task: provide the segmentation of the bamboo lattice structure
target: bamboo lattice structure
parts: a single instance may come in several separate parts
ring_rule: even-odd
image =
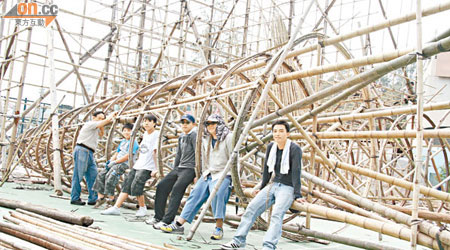
[[[439,244],[450,247],[450,232],[440,230],[440,226],[449,222],[449,189],[450,171],[448,161],[450,130],[442,125],[450,107],[449,101],[424,103],[423,111],[441,112],[441,121],[432,120],[427,112],[423,114],[427,130],[423,130],[423,141],[417,141],[416,98],[412,84],[415,74],[411,69],[417,60],[414,45],[400,46],[394,31],[405,27],[417,17],[414,11],[388,18],[380,0],[380,20],[368,22],[372,14],[366,15],[368,26],[344,30],[343,20],[333,21],[332,11],[338,9],[343,12],[348,1],[326,1],[327,7],[320,1],[281,1],[277,4],[260,1],[224,1],[216,6],[199,1],[111,1],[110,5],[101,1],[88,0],[101,10],[98,16],[86,10],[88,1],[84,1],[83,12],[60,6],[60,14],[83,21],[76,32],[63,18],[57,18],[50,28],[55,31],[55,56],[42,52],[47,46],[34,37],[35,28],[12,27],[0,40],[1,66],[0,70],[2,105],[1,133],[3,182],[19,166],[24,166],[29,177],[43,177],[50,183],[54,182],[55,159],[60,159],[62,189],[70,188],[73,166],[72,152],[82,125],[98,109],[118,113],[117,119],[110,125],[95,154],[99,168],[110,158],[119,141],[121,124],[134,121],[131,141],[142,138],[141,122],[145,114],[151,113],[159,118],[158,165],[161,178],[171,170],[181,129],[177,122],[184,113],[194,114],[198,121],[197,149],[201,147],[205,118],[212,113],[221,113],[233,131],[236,156],[227,164],[232,170],[234,192],[244,208],[251,198],[247,187],[254,186],[260,181],[266,143],[271,140],[270,123],[277,119],[285,119],[292,124],[291,138],[303,147],[303,193],[309,200],[308,204],[293,204],[293,208],[317,216],[350,224],[410,242],[414,224],[418,223],[417,244],[439,250]],[[46,67],[52,57],[56,65],[55,88],[73,103],[72,108],[58,113],[58,140],[53,140],[51,115],[34,124],[42,113],[42,103],[51,92],[37,83],[35,70],[40,69],[42,82],[48,81]],[[437,36],[427,39],[420,56],[426,59],[450,50],[450,31],[446,30]],[[412,209],[416,144],[423,144],[426,158],[418,186],[418,212]],[[24,234],[36,237],[29,220],[30,214],[15,211],[8,220],[18,224],[9,230],[25,229]],[[421,15],[425,18],[449,13],[450,1],[440,1],[434,5],[423,8]],[[361,247],[364,243],[305,229],[298,233]],[[371,43],[369,39],[385,35],[394,47],[384,50]],[[23,108],[23,90],[40,90],[33,103]],[[64,243],[47,238],[47,247],[56,249]],[[103,29],[104,33],[92,33],[85,21]],[[154,192],[156,180],[146,186],[147,198]],[[432,183],[427,174],[430,168],[435,172],[438,185]],[[47,222],[34,218],[35,226],[46,228]],[[202,167],[200,154],[197,150],[197,175]],[[359,0],[351,4],[365,6],[371,1]],[[293,232],[292,226],[285,223],[284,232]],[[7,117],[10,107],[14,107],[14,116]],[[10,106],[12,92],[18,96]],[[421,221],[412,220],[416,212]],[[120,242],[110,249],[123,247]],[[441,157],[445,165],[438,165]]]

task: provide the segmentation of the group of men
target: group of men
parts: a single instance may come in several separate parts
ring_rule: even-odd
[[[139,206],[136,216],[142,217],[147,215],[144,194],[145,183],[152,177],[156,177],[157,144],[159,139],[159,134],[156,129],[157,119],[154,115],[145,115],[142,126],[145,130],[141,143],[134,142],[132,146],[130,140],[133,124],[125,124],[122,129],[123,139],[111,159],[107,161],[104,169],[98,175],[94,157],[99,137],[103,136],[104,126],[113,121],[115,113],[107,117],[102,111],[94,112],[92,121],[85,123],[80,132],[74,152],[74,167],[72,183],[71,205],[86,205],[80,198],[81,187],[80,182],[85,177],[89,195],[87,204],[99,207],[106,202],[112,206],[101,212],[105,215],[120,215],[120,207],[129,195],[136,196]],[[203,137],[201,153],[203,165],[202,172],[197,179],[195,169],[195,156],[197,132],[196,120],[192,115],[186,114],[180,118],[182,134],[178,139],[177,151],[173,168],[157,185],[155,200],[155,215],[145,221],[156,229],[168,233],[184,234],[184,223],[191,223],[199,210],[209,196],[223,172],[233,150],[232,133],[221,116],[214,114],[209,116],[205,122],[205,136]],[[286,121],[279,120],[272,124],[274,142],[269,144],[266,151],[262,183],[259,188],[255,188],[253,192],[255,196],[248,206],[232,241],[222,245],[222,249],[245,249],[247,235],[257,217],[274,204],[269,227],[264,238],[263,249],[275,249],[282,232],[282,224],[284,215],[294,201],[305,202],[301,195],[300,184],[302,150],[298,145],[288,139],[290,127]],[[210,238],[217,241],[223,238],[223,223],[232,187],[231,173],[228,171],[211,204],[216,226]],[[191,183],[195,184],[179,216],[175,219],[186,189]],[[115,200],[114,191],[122,175],[126,172],[119,196]],[[132,152],[134,164],[129,164],[129,151]],[[170,194],[167,210],[166,205]]]

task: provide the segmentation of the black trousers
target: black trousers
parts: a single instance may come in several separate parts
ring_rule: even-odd
[[[173,170],[166,176],[161,180],[157,186],[156,192],[155,205],[155,218],[162,221],[167,224],[172,223],[176,215],[182,199],[186,189],[190,183],[192,183],[195,177],[195,170],[190,168],[181,168]],[[170,199],[168,206],[167,212],[165,213],[167,199],[170,193],[172,193]]]

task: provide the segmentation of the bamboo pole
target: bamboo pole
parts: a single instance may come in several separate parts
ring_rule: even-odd
[[[364,249],[368,249],[377,250],[381,249],[386,250],[399,250],[401,249],[391,246],[383,245],[369,241],[361,240],[354,238],[347,237],[335,234],[326,233],[324,232],[311,230],[306,228],[300,228],[292,226],[283,225],[283,230],[290,231],[288,232],[293,232],[312,237],[331,241],[347,245]]]
[[[18,212],[10,211],[10,216],[20,221],[22,221],[28,224],[50,231],[56,235],[61,235],[70,238],[76,239],[84,242],[88,244],[93,245],[105,249],[115,250],[124,249],[131,249],[136,250],[140,248],[138,248],[115,242],[110,239],[105,242],[105,240],[99,237],[91,237],[87,234],[80,230],[75,231],[70,229],[72,228],[68,225],[66,225],[62,228],[57,224],[46,222],[41,220],[37,218],[33,218],[28,215],[23,214]],[[23,225],[20,222],[19,225]]]
[[[410,226],[414,224],[414,219],[410,216],[392,209],[386,207],[378,203],[374,202],[362,197],[356,195],[335,185],[334,185],[308,173],[302,173],[302,177],[335,193],[366,209],[376,212],[386,217],[394,220],[405,225]],[[435,239],[437,233],[440,233],[440,240],[446,244],[450,246],[450,233],[448,232],[440,232],[440,230],[437,226],[435,226],[430,223],[423,221],[419,227],[419,231]]]
[[[62,221],[73,224],[88,226],[92,224],[94,220],[88,216],[80,216],[76,214],[62,211],[42,206],[26,202],[10,200],[6,199],[0,198],[0,206],[12,209],[16,209],[18,208],[35,213],[49,217],[57,220]]]
[[[346,115],[326,117],[321,117],[317,118],[318,123],[326,123],[337,122],[352,121],[362,119],[374,118],[388,116],[393,116],[405,114],[416,114],[417,110],[417,105],[412,105],[410,106],[398,107],[381,110],[350,114]],[[442,102],[431,103],[423,106],[424,111],[442,110],[446,109],[450,109],[450,101],[446,101]],[[312,124],[312,120],[307,120],[301,124],[307,125]]]
[[[333,204],[350,212],[363,216],[377,220],[385,222],[390,222],[389,220],[382,217],[375,213],[371,212],[370,212],[359,207],[360,206],[353,205],[345,201],[335,198],[332,196],[316,190],[309,191],[309,186],[308,188],[302,187],[302,191],[306,193],[311,193],[311,195],[321,199],[322,200],[329,203]],[[312,204],[312,198],[311,201],[307,201]],[[308,180],[311,184],[313,183]]]
[[[22,70],[19,83],[18,88],[17,98],[15,106],[15,111],[14,113],[16,117],[12,123],[13,125],[13,130],[11,134],[10,139],[11,143],[9,148],[8,157],[6,161],[7,163],[7,171],[9,171],[8,168],[12,163],[14,159],[14,153],[16,141],[17,134],[18,130],[19,120],[17,117],[20,113],[23,93],[24,87],[24,83],[27,70],[27,65],[28,63],[31,40],[32,29],[28,30],[27,38],[27,42],[25,54],[24,59],[24,61],[22,65]]]
[[[419,196],[420,192],[420,184],[422,177],[422,165],[423,161],[422,156],[422,145],[424,136],[423,125],[423,68],[422,59],[423,61],[422,52],[422,9],[421,0],[416,0],[416,16],[417,32],[416,36],[417,40],[416,51],[416,57],[417,77],[416,81],[417,85],[417,113],[416,117],[417,121],[416,133],[416,147],[415,170],[414,176],[413,197],[413,202],[412,216],[413,222],[411,225],[411,249],[415,250],[417,245],[417,232],[420,226],[419,223],[421,224],[418,218]]]
[[[450,215],[446,213],[440,212],[434,212],[422,209],[418,209],[418,217],[422,219],[435,221],[437,222],[446,223],[450,223]],[[394,209],[403,213],[411,215],[412,213],[412,209],[410,208],[398,206],[396,205],[385,204],[383,205],[393,209]]]
[[[55,236],[51,234],[47,234],[37,229],[20,225],[17,225],[0,221],[0,228],[4,228],[16,231],[33,236],[34,237],[39,238],[57,245],[63,248],[67,248],[77,250],[81,250],[85,249],[86,246],[81,246]]]
[[[79,72],[71,53],[68,45],[66,41],[58,21],[59,20],[55,19],[55,24],[64,46],[70,61],[73,66],[73,69],[77,77],[79,83],[81,87],[83,96],[86,104],[90,103],[91,102],[87,91],[82,80]],[[49,60],[53,60],[54,62],[54,58],[50,58],[50,52],[49,55]],[[55,81],[53,78],[53,82]],[[57,86],[53,87],[56,88],[56,87]]]
[[[400,130],[398,131],[360,131],[338,132],[326,132],[308,133],[307,132],[308,136],[312,136],[316,137],[320,139],[375,139],[384,139],[407,138],[415,138],[417,134],[416,130]],[[450,129],[438,129],[434,130],[429,130],[423,131],[423,138],[441,138],[443,139],[450,138]],[[304,135],[297,133],[291,133],[290,138],[293,139],[303,139],[306,137]]]
[[[2,110],[3,114],[7,114],[9,109],[10,91],[12,75],[14,70],[15,60],[10,63],[12,64],[5,65],[0,66],[1,72],[1,76],[0,74],[1,79],[0,84],[4,81],[4,75],[6,74],[7,66],[11,65],[9,75],[6,94],[5,99],[4,106]],[[15,42],[17,34],[13,36],[11,36],[9,44],[5,54],[5,58],[10,57],[8,56],[15,57],[17,45],[17,42]],[[2,180],[7,172],[7,150],[6,146],[2,146],[2,159],[1,157],[2,163],[1,169],[2,175]],[[6,120],[7,120],[5,116],[2,116],[2,120],[0,136],[0,143],[4,143],[6,139],[6,128],[5,130]],[[10,55],[11,49],[13,47],[13,53],[14,54]],[[16,25],[14,31],[17,31],[18,27]]]
[[[143,0],[142,3],[141,11],[140,16],[140,28],[138,36],[138,42],[137,46],[138,52],[137,57],[137,65],[136,74],[137,72],[136,78],[139,82],[141,79],[142,63],[143,49],[143,45],[144,33],[143,28],[144,30],[145,25],[146,7],[147,5],[145,0]],[[103,95],[106,96],[106,92],[107,88],[106,81],[104,84],[104,91]],[[142,87],[138,82],[136,85],[136,89],[138,89]]]
[[[105,56],[104,70],[106,73],[103,78],[103,94],[102,98],[105,98],[107,92],[109,73],[109,66],[114,48],[114,43],[111,37],[108,41],[108,50],[106,58]],[[111,21],[110,26],[111,32],[115,32],[116,27],[113,23],[115,22],[116,15],[118,3],[118,0],[114,0],[114,1],[111,6]],[[117,30],[116,34],[114,38],[117,38],[119,34],[119,28],[117,28]],[[138,46],[139,53],[142,53]],[[113,85],[113,91],[112,91],[114,94],[114,87]],[[113,40],[117,42],[117,39]],[[126,13],[128,10],[127,8]]]
[[[416,16],[416,12],[412,12],[403,16],[386,20],[371,26],[365,27],[360,28],[351,32],[337,36],[325,39],[323,42],[323,46],[327,46],[335,44],[355,37],[363,35],[383,29],[387,27],[391,27],[407,22],[414,20]],[[423,10],[422,15],[427,16],[435,14],[450,9],[450,1],[446,1],[444,2],[440,2],[439,5],[436,5]],[[308,52],[314,51],[316,49],[316,45],[311,45],[291,52],[287,55],[286,59],[292,58]],[[235,74],[241,73],[250,70],[262,67],[266,65],[266,61],[259,61],[244,67],[235,72]],[[215,75],[203,80],[207,81],[219,79],[222,75]]]
[[[373,171],[365,168],[359,167],[349,164],[337,161],[330,160],[335,166],[337,168],[359,174],[368,177],[385,182],[389,184],[404,188],[411,191],[413,190],[413,183],[397,178],[384,174]],[[438,190],[427,187],[420,185],[420,193],[426,196],[430,196],[435,198],[439,200],[450,202],[450,193],[443,192]],[[303,156],[304,159],[311,159],[311,155],[305,153]],[[320,157],[316,157],[316,161],[321,163],[323,162]]]
[[[4,227],[0,227],[0,232],[4,232],[4,234],[0,233],[0,243],[5,243],[14,248],[2,248],[5,249],[10,249],[33,250],[42,250],[46,249],[59,250],[63,250],[63,248],[55,244],[43,240],[36,237],[31,236],[18,231],[12,230]],[[9,237],[4,237],[4,235],[9,235]],[[45,248],[38,247],[43,245]],[[27,243],[29,242],[34,244]]]
[[[49,58],[49,63],[50,73],[49,77],[51,97],[51,109],[55,111],[55,112],[51,114],[52,124],[52,129],[53,157],[53,172],[54,186],[54,190],[57,195],[62,196],[61,174],[60,141],[58,129],[59,125],[58,120],[58,111],[57,113],[58,105],[55,78],[54,52],[54,30],[50,27],[47,31],[48,54]],[[63,39],[60,29],[59,25],[55,19],[55,22],[62,39]],[[71,55],[70,54],[69,50],[66,51]]]
[[[412,63],[416,61],[415,55],[406,55],[376,67],[371,70],[366,71],[350,78],[336,85],[325,89],[288,106],[258,120],[253,123],[252,128],[256,127],[273,120],[279,117],[292,112],[331,95],[335,93],[342,93],[331,99],[317,108],[305,114],[296,120],[300,123],[307,120],[317,114],[321,112],[340,101],[346,98],[353,93],[391,71],[401,67]],[[423,49],[423,56],[427,57],[450,49],[450,38],[446,37],[438,42],[432,43]],[[262,141],[266,142],[273,138],[271,134],[262,138]],[[246,147],[247,150],[251,150],[258,145],[254,143]]]
[[[43,222],[45,222],[49,225],[55,225],[62,229],[66,229],[73,233],[77,233],[85,237],[89,237],[93,239],[97,239],[102,242],[114,244],[119,247],[128,248],[138,246],[148,249],[148,248],[159,249],[166,249],[166,248],[153,244],[136,240],[113,234],[101,231],[87,227],[83,227],[76,225],[67,225],[66,223],[62,222],[31,212],[26,211],[21,209],[17,209],[17,213],[23,214],[29,216],[28,220],[32,219],[30,217],[36,218]],[[123,245],[123,243],[130,245],[130,246]]]

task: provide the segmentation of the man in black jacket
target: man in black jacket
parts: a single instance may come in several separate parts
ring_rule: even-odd
[[[256,197],[252,199],[241,219],[240,224],[232,241],[222,245],[222,249],[245,249],[246,237],[257,217],[274,204],[269,227],[265,235],[263,242],[263,250],[275,249],[282,232],[282,226],[284,214],[290,207],[294,200],[303,203],[305,200],[300,193],[301,185],[300,179],[301,173],[301,164],[302,152],[300,147],[296,144],[288,139],[290,127],[286,121],[276,121],[272,126],[273,137],[275,142],[268,145],[265,160],[262,184],[260,190],[254,190],[253,193]],[[275,174],[273,182],[268,185],[270,179],[273,174]]]
[[[155,216],[151,219],[147,220],[146,223],[152,225],[155,229],[159,229],[163,225],[172,223],[176,215],[186,189],[190,183],[192,183],[195,178],[195,149],[196,145],[197,129],[195,126],[195,118],[191,115],[187,114],[182,116],[180,121],[183,134],[179,137],[176,157],[173,170],[159,182],[157,186],[155,202]],[[172,192],[167,211],[165,213],[166,202],[170,193]]]

